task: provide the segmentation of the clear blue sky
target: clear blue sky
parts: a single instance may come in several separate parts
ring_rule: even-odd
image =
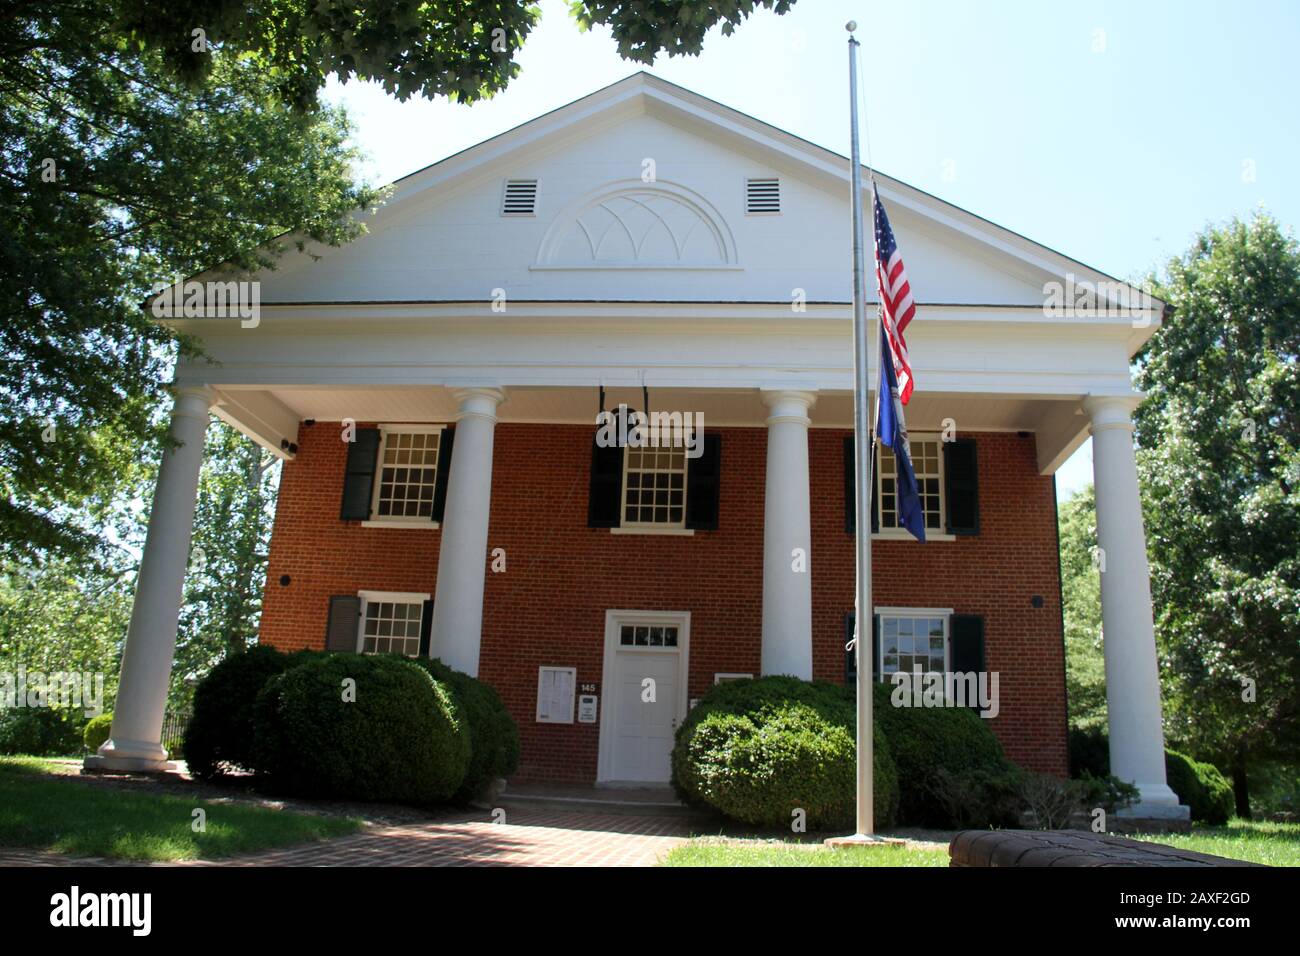
[[[1288,227],[1300,222],[1300,2],[1137,1],[1066,5],[1041,2],[918,2],[887,4],[874,0],[799,0],[787,16],[759,12],[728,38],[712,32],[699,58],[662,59],[649,69],[658,75],[843,154],[848,153],[846,19],[859,21],[873,164],[893,176],[1121,278],[1137,278],[1184,249],[1203,226],[1263,206]],[[542,21],[520,54],[521,73],[503,94],[471,107],[417,100],[401,104],[374,86],[332,83],[326,97],[349,108],[372,181],[388,182],[619,79],[642,67],[620,60],[608,32],[580,33],[562,0],[544,0]],[[1091,478],[1090,449],[1085,447],[1057,474],[1062,498]]]

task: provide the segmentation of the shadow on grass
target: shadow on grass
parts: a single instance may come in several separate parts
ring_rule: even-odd
[[[361,821],[343,817],[305,814],[158,794],[136,793],[83,785],[74,777],[52,774],[42,761],[0,757],[0,846],[51,851],[67,855],[153,862],[196,859],[216,859],[357,832]],[[202,832],[195,832],[196,809],[205,812]]]

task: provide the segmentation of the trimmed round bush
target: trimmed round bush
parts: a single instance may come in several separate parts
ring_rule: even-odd
[[[306,658],[299,655],[286,655],[268,646],[256,645],[241,652],[228,655],[201,680],[195,690],[192,716],[186,728],[181,750],[190,773],[200,779],[213,779],[224,775],[230,767],[253,770],[253,709],[258,695],[270,680]]]
[[[1235,812],[1235,799],[1231,783],[1213,764],[1202,762],[1174,750],[1165,749],[1165,761],[1167,782],[1182,804],[1189,806],[1192,821],[1216,825],[1225,824]],[[1073,776],[1107,777],[1110,773],[1108,735],[1099,729],[1088,731],[1072,730],[1070,735],[1071,771]]]
[[[52,707],[17,707],[0,709],[0,754],[17,754],[37,756],[66,756],[80,753],[82,745],[82,712]]]
[[[470,757],[463,782],[452,798],[455,802],[469,803],[484,795],[494,780],[509,776],[517,769],[520,752],[518,727],[494,689],[473,677],[453,669],[438,659],[416,658],[412,662],[427,670],[434,679],[450,689],[460,706],[470,739]]]
[[[984,814],[1002,815],[997,807],[1005,802],[1016,785],[1017,770],[1006,759],[1002,747],[985,720],[968,707],[942,707],[896,706],[905,690],[888,683],[877,684],[873,715],[877,726],[884,730],[898,773],[900,792],[899,822],[909,825],[939,827],[973,825],[972,818]],[[957,814],[954,802],[967,802],[968,808]],[[999,819],[987,819],[983,825],[1004,822]],[[969,808],[980,811],[972,815]]]
[[[673,784],[679,795],[690,804],[708,806],[737,821],[756,826],[789,828],[798,809],[806,811],[806,824],[810,830],[847,829],[855,823],[855,703],[851,691],[837,685],[779,676],[728,682],[715,686],[694,708],[678,731],[672,756]],[[898,804],[898,779],[888,743],[878,726],[874,735],[874,814],[877,827],[892,825]]]
[[[83,731],[83,740],[85,748],[92,754],[109,739],[113,714],[109,712],[100,715],[88,721]]]
[[[254,765],[259,786],[275,791],[305,796],[427,805],[449,800],[462,785],[470,757],[470,739],[461,711],[451,690],[431,677],[428,671],[398,657],[349,654],[318,655],[269,680],[254,705]]]
[[[1173,750],[1166,750],[1166,772],[1168,785],[1178,795],[1180,802],[1188,806],[1192,820],[1213,825],[1226,824],[1235,810],[1235,799],[1231,784],[1214,765],[1199,761]]]

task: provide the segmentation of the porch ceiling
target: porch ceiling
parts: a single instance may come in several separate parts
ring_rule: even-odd
[[[217,415],[267,447],[283,455],[282,442],[296,440],[297,422],[304,420],[376,422],[435,422],[455,420],[458,407],[451,388],[440,386],[351,387],[314,388],[293,386],[264,389],[228,386],[218,388]],[[1081,408],[1081,396],[1071,398],[925,392],[916,392],[907,410],[908,428],[914,432],[940,429],[945,419],[952,419],[958,431],[1029,431],[1037,434],[1039,465],[1044,474],[1052,473],[1086,437],[1088,421]],[[706,427],[761,427],[769,413],[757,389],[650,388],[650,409],[701,413]],[[497,413],[500,421],[509,423],[592,424],[599,405],[597,387],[511,387]],[[852,428],[852,399],[850,393],[821,391],[810,413],[813,428]],[[607,387],[605,405],[611,409],[621,402],[639,410],[644,404],[640,388]]]

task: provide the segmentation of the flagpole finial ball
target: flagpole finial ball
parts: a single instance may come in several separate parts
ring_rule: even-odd
[[[857,27],[857,22],[850,20],[845,26],[846,31],[852,33],[856,31]]]

